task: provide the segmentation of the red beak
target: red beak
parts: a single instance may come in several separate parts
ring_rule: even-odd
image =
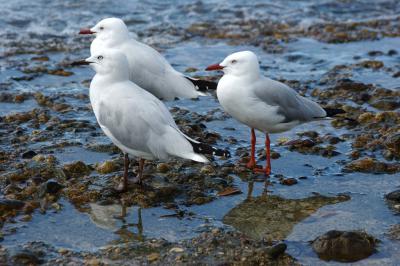
[[[209,66],[204,70],[208,71],[221,70],[224,68],[224,67],[218,64],[214,64]]]
[[[92,34],[96,33],[92,31],[88,28],[84,28],[80,30],[79,33],[80,34]]]

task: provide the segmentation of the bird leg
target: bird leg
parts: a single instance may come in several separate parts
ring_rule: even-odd
[[[254,168],[254,171],[259,173],[263,173],[267,176],[269,176],[271,172],[270,152],[270,141],[268,133],[266,135],[265,147],[266,149],[266,165],[265,169],[261,168]]]
[[[142,185],[143,172],[145,161],[145,160],[141,158],[139,161],[138,173],[135,179],[135,183],[139,183],[137,184]]]
[[[127,190],[128,186],[128,173],[130,161],[129,162],[129,157],[127,153],[125,153],[124,156],[124,174],[122,179],[118,185],[116,189],[118,191],[123,192]]]
[[[252,169],[256,166],[255,155],[255,150],[256,138],[255,131],[252,127],[251,132],[251,155],[250,160],[246,165],[246,167]]]

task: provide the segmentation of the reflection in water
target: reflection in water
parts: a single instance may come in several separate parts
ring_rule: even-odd
[[[228,212],[223,219],[224,223],[232,226],[238,230],[255,239],[276,240],[282,240],[286,238],[292,230],[295,225],[311,215],[320,208],[326,205],[333,204],[349,200],[348,196],[327,197],[320,195],[316,195],[302,199],[287,199],[274,195],[268,195],[267,190],[268,185],[266,182],[264,191],[262,195],[258,197],[252,197],[253,184],[251,181],[249,184],[247,199]]]
[[[131,223],[126,220],[127,214],[127,207],[124,205],[113,204],[111,205],[102,205],[91,203],[90,206],[91,207],[90,216],[91,220],[99,227],[106,229],[112,230],[121,237],[120,239],[112,242],[128,242],[133,240],[137,240],[141,241],[144,239],[143,232],[142,211],[141,207],[137,209],[137,223]],[[136,233],[134,228],[137,228]]]

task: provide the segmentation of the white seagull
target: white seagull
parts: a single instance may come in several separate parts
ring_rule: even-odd
[[[90,101],[98,123],[103,131],[112,141],[118,147],[125,153],[125,160],[124,177],[117,189],[123,191],[127,189],[129,160],[128,154],[140,158],[137,180],[141,183],[145,158],[150,160],[157,159],[166,160],[171,157],[178,157],[204,163],[209,161],[203,154],[213,154],[223,156],[229,156],[229,152],[220,150],[194,140],[182,133],[179,129],[165,105],[158,99],[129,80],[129,73],[128,62],[125,55],[116,50],[109,49],[100,52],[77,64],[89,65],[97,72],[90,84]]]
[[[130,80],[142,88],[148,91],[160,99],[169,101],[178,98],[196,98],[200,95],[206,95],[200,91],[216,88],[216,83],[212,82],[190,78],[175,70],[161,54],[151,47],[132,38],[125,23],[121,19],[115,18],[108,18],[102,20],[90,29],[81,29],[79,34],[94,34],[96,38],[92,42],[90,47],[91,55],[98,54],[101,49],[108,48],[117,49],[126,55],[129,63],[129,68]]]
[[[258,58],[253,52],[247,51],[241,51],[230,55],[218,64],[211,65],[205,70],[221,70],[225,73],[220,80],[217,87],[217,97],[224,110],[240,122],[247,125],[251,128],[251,157],[246,166],[256,172],[262,172],[269,176],[271,172],[270,153],[270,144],[269,133],[277,133],[287,131],[296,126],[303,123],[322,119],[339,113],[343,113],[343,110],[337,109],[324,109],[316,103],[306,98],[301,96],[291,88],[282,83],[263,76],[260,72]],[[256,129],[266,134],[266,143],[265,141],[267,163],[265,169],[260,169],[256,168],[255,154],[255,145],[256,141],[255,130]]]

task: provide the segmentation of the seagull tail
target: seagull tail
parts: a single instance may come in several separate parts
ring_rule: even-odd
[[[209,161],[205,156],[200,154],[193,153],[187,158],[190,159],[194,161],[204,163],[208,163]]]
[[[229,151],[228,150],[218,149],[210,145],[198,142],[191,139],[188,139],[188,140],[192,146],[194,151],[197,153],[202,154],[212,155],[221,156],[228,158],[231,156]]]
[[[189,77],[185,77],[191,82],[192,82],[196,89],[197,90],[201,92],[204,92],[210,90],[216,90],[217,88],[217,83],[212,81],[203,80],[191,78]]]

